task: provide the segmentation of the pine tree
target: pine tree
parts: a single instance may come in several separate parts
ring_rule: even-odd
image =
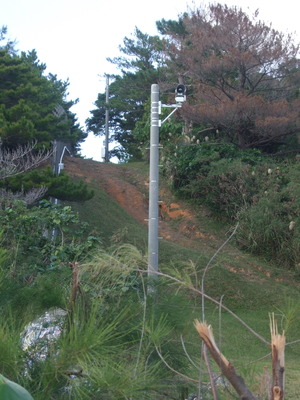
[[[66,100],[67,94],[68,82],[63,82],[57,79],[56,75],[45,75],[46,65],[40,62],[35,50],[25,53],[18,54],[14,49],[13,44],[8,42],[0,47],[0,137],[2,145],[7,148],[14,148],[19,145],[26,145],[31,142],[37,142],[42,146],[50,147],[51,140],[57,139],[70,142],[75,149],[80,141],[83,141],[86,136],[77,123],[74,114],[69,110],[75,102]],[[58,105],[65,112],[58,115],[55,111]],[[2,27],[1,38],[3,42],[6,30]]]

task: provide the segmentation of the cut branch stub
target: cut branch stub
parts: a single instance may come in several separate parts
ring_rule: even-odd
[[[285,346],[286,340],[284,330],[282,335],[278,333],[278,329],[273,312],[270,316],[271,345],[272,357],[272,381],[271,400],[282,400],[284,397],[284,383],[285,361]]]
[[[205,343],[213,358],[216,363],[220,368],[223,374],[228,380],[234,388],[242,400],[257,400],[257,399],[248,388],[245,383],[242,377],[236,374],[235,370],[233,366],[220,351],[217,346],[214,339],[213,332],[211,326],[203,322],[196,320],[194,324],[196,329],[201,337]]]

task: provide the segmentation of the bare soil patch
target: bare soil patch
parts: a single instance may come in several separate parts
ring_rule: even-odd
[[[148,179],[143,176],[137,177],[131,169],[115,164],[105,163],[71,157],[65,157],[65,170],[71,177],[78,177],[101,188],[123,207],[130,215],[143,225],[147,225],[148,211]],[[202,231],[196,217],[186,205],[178,202],[174,202],[171,193],[166,188],[162,188],[160,192],[161,199],[160,208],[159,235],[164,238],[185,246],[200,248],[204,245],[215,250],[221,243],[214,235],[208,234]]]

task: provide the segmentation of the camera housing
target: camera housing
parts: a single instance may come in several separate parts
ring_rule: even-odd
[[[175,90],[175,100],[177,103],[181,103],[186,101],[186,89],[185,85],[181,84],[179,84]]]

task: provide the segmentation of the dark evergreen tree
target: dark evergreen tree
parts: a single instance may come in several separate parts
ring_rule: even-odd
[[[28,174],[24,172],[40,167],[41,162],[50,162],[49,156],[52,149],[53,140],[68,143],[68,147],[75,155],[80,144],[87,135],[80,127],[76,120],[76,115],[69,110],[77,102],[67,100],[67,92],[69,83],[60,80],[53,74],[45,75],[46,65],[40,62],[35,50],[25,53],[18,54],[14,47],[14,43],[9,41],[5,43],[6,27],[2,27],[0,31],[0,162],[0,186],[2,190],[0,198],[16,193],[26,195],[31,189],[44,187],[48,189],[47,196],[54,196],[63,199],[81,200],[90,198],[92,194],[83,183],[75,184],[66,176],[55,177],[51,170],[38,169]],[[19,176],[14,180],[15,175]]]
[[[51,141],[56,139],[70,142],[75,151],[80,142],[87,136],[80,128],[73,113],[69,110],[75,102],[66,100],[67,94],[68,82],[62,82],[54,75],[45,76],[46,65],[39,61],[35,50],[25,53],[17,54],[11,42],[0,45],[0,138],[3,146],[7,148],[14,148],[18,145],[25,145],[31,142],[38,142],[40,146],[50,147]],[[4,39],[6,29],[2,28],[0,39]],[[57,106],[64,112],[56,113]]]

